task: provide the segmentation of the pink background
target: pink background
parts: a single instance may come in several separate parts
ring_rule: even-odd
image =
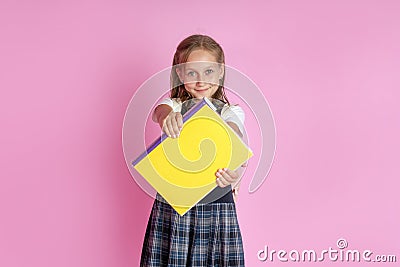
[[[272,109],[276,125],[277,143],[274,163],[267,179],[258,191],[251,195],[242,189],[237,208],[244,241],[247,266],[287,265],[312,266],[308,263],[259,262],[256,253],[266,245],[275,250],[312,249],[319,251],[336,246],[336,239],[343,237],[349,242],[349,249],[370,249],[376,254],[394,254],[400,262],[399,138],[400,134],[400,2],[393,1],[228,1],[98,1],[0,1],[0,121],[1,125],[0,176],[0,266],[61,267],[138,266],[143,237],[152,201],[137,185],[130,175],[123,156],[121,136],[124,113],[134,92],[147,78],[170,65],[177,43],[192,33],[203,33],[214,37],[224,48],[228,64],[248,75],[263,91]],[[322,264],[343,265],[348,263],[326,261]],[[248,187],[249,177],[243,183],[243,189]],[[250,124],[248,131],[255,132]]]

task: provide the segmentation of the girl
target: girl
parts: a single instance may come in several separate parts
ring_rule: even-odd
[[[176,267],[181,266],[244,266],[244,254],[240,229],[238,223],[235,204],[240,175],[238,171],[222,168],[215,171],[217,186],[213,193],[217,193],[224,188],[225,195],[216,200],[214,199],[202,200],[181,217],[158,193],[154,202],[145,235],[142,251],[140,266],[172,266]],[[218,108],[219,115],[242,137],[243,130],[244,112],[239,106],[230,105],[224,91],[223,85],[225,74],[224,66],[225,62],[223,50],[219,44],[209,36],[201,35],[192,35],[183,40],[178,46],[174,56],[171,73],[171,91],[170,98],[164,99],[155,109],[153,113],[153,119],[169,137],[174,138],[178,137],[183,124],[182,115],[184,101],[200,99],[204,97],[216,99],[215,103],[223,103]]]

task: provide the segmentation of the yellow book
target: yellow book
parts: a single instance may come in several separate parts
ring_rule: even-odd
[[[167,202],[182,216],[215,188],[217,187],[215,173],[220,168],[228,168],[234,171],[238,168],[252,156],[252,152],[237,134],[220,116],[209,99],[205,98],[183,115],[183,126],[178,138],[170,138],[164,134],[152,143],[149,148],[132,163],[134,167]]]

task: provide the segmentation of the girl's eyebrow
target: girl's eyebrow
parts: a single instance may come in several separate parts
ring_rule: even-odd
[[[189,69],[188,67],[185,71],[191,70],[192,71],[198,71],[194,69],[193,69],[189,67]],[[215,67],[211,65],[206,67],[203,69],[207,69]]]

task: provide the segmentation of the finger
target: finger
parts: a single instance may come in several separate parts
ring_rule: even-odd
[[[239,176],[237,172],[229,169],[227,168],[222,169],[225,170],[225,171],[229,176],[235,180],[237,180]]]
[[[172,131],[171,132],[173,136],[173,138],[177,137],[179,134],[179,127],[178,129],[176,114],[177,114],[179,113],[175,113],[171,118]]]
[[[171,136],[167,126],[165,124],[162,129],[165,134],[170,137]]]
[[[178,128],[181,130],[183,126],[183,118],[181,113],[177,113],[176,117],[177,123]]]
[[[224,186],[229,186],[231,183],[225,178],[221,176],[220,178],[219,176],[219,178],[221,182]]]
[[[219,173],[221,174],[221,177],[229,183],[232,183],[236,181],[236,179],[235,178],[230,176],[225,170],[221,169],[220,169]]]
[[[227,186],[229,184],[224,184],[219,176],[216,180],[217,183],[219,187],[223,188]]]
[[[173,129],[170,118],[167,118],[167,119],[165,123],[165,127],[167,128],[168,136],[171,137],[172,137],[173,133]]]
[[[221,178],[225,180],[227,183],[231,184],[235,182],[236,180],[230,176],[225,172],[223,173],[222,174]]]
[[[224,186],[221,182],[219,178],[217,178],[216,181],[217,185],[222,188],[224,187]]]
[[[225,186],[230,185],[231,183],[230,181],[230,177],[225,174],[225,177],[223,173],[224,171],[221,169],[219,169],[216,173],[216,175],[221,183]]]
[[[162,124],[162,131],[168,136],[170,136],[170,134],[167,124],[167,119],[164,119],[163,123]]]

